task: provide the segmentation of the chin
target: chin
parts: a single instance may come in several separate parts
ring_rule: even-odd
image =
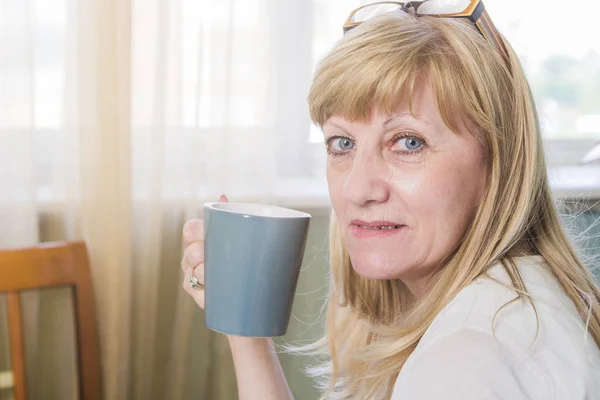
[[[407,269],[405,265],[399,265],[383,258],[381,255],[358,255],[356,256],[350,256],[352,267],[357,274],[366,279],[374,279],[378,280],[393,279],[397,279],[405,273]]]

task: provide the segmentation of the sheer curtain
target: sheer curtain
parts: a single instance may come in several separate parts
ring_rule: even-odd
[[[186,219],[198,216],[202,204],[226,193],[231,200],[269,202],[288,206],[328,208],[323,176],[323,150],[307,116],[306,96],[315,59],[340,35],[343,14],[361,2],[248,0],[243,1],[151,0],[1,0],[0,5],[0,248],[14,248],[51,240],[85,240],[89,248],[99,319],[105,399],[189,398],[234,399],[235,379],[225,340],[204,328],[202,313],[180,288],[181,227]],[[74,356],[68,293],[59,290],[28,294],[26,300],[29,385],[32,398],[75,398]],[[9,369],[7,354],[0,354],[0,369]]]
[[[341,35],[341,25],[351,9],[366,2],[355,0],[0,0],[0,248],[20,247],[50,240],[86,240],[91,257],[100,329],[105,395],[106,399],[226,399],[235,398],[235,378],[224,338],[204,328],[202,313],[181,289],[181,230],[184,220],[198,216],[202,204],[225,193],[235,201],[263,201],[287,206],[327,210],[329,205],[324,177],[324,154],[321,133],[310,125],[305,101],[313,67],[319,58]],[[557,52],[587,63],[586,71],[595,71],[594,57],[581,58],[586,50],[598,53],[592,34],[578,33],[578,46],[555,41],[547,50],[528,29],[538,29],[525,21],[538,21],[538,6],[517,15],[510,3],[488,0],[487,4],[497,24],[523,56],[542,107],[542,117],[562,115],[561,120],[546,124],[555,137],[576,131],[578,118],[596,122],[597,103],[587,102],[574,112],[553,86],[556,62],[544,70],[544,61]],[[32,398],[74,398],[72,332],[66,307],[70,299],[64,291],[31,293],[26,297],[29,381]],[[589,122],[581,133],[592,140],[600,129]],[[0,342],[3,342],[3,309],[0,295]],[[0,354],[0,372],[7,369],[7,353]],[[322,273],[307,274],[320,288]],[[543,20],[547,27],[562,23],[547,16]],[[326,233],[326,216],[316,224]],[[326,242],[324,236],[314,242],[319,249]],[[308,309],[315,305],[303,300],[298,303]],[[288,376],[296,380],[297,364]]]

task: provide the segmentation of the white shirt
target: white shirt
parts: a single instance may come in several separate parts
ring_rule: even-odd
[[[533,296],[539,319],[539,331],[536,338],[536,320],[534,310],[528,302],[514,302],[499,311],[495,323],[495,338],[492,332],[492,323],[495,313],[506,303],[516,297],[514,292],[486,277],[480,278],[462,290],[438,315],[406,362],[395,383],[392,400],[600,400],[600,352],[592,337],[585,334],[585,324],[573,304],[560,288],[558,283],[544,267],[542,258],[537,255],[515,259],[529,293]],[[500,265],[496,265],[488,272],[491,276],[510,285],[510,278]]]

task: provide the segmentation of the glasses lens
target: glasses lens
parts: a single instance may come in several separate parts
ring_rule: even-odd
[[[418,14],[452,14],[461,13],[465,11],[474,0],[428,0],[420,5],[418,9]]]
[[[384,13],[393,11],[397,10],[401,8],[401,4],[395,3],[381,3],[375,4],[368,5],[356,11],[352,18],[351,22],[363,22],[373,17]]]

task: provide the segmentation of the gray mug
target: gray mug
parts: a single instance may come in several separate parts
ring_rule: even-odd
[[[274,337],[286,334],[306,243],[311,215],[299,211],[265,204],[215,202],[204,204],[205,325],[212,330],[232,335],[256,337]]]

